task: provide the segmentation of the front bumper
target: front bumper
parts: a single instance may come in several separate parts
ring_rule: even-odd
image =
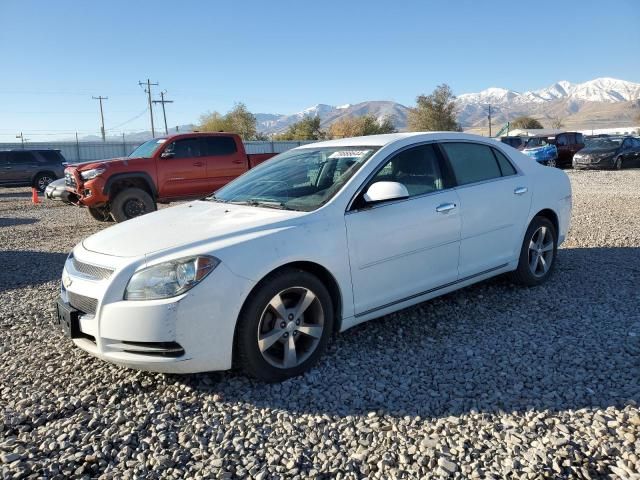
[[[610,156],[612,157],[608,157],[597,159],[587,158],[589,159],[575,158],[573,159],[572,164],[574,169],[609,169],[614,168],[615,164],[615,160],[614,156]]]
[[[232,347],[236,320],[244,299],[254,283],[235,275],[222,263],[201,283],[185,294],[167,299],[143,301],[123,301],[123,293],[129,278],[139,264],[129,265],[131,259],[95,254],[78,246],[74,251],[74,259],[67,259],[63,273],[63,282],[59,301],[78,309],[77,334],[73,340],[76,346],[103,360],[139,370],[170,373],[190,373],[230,369],[232,364]],[[78,261],[82,265],[99,265],[114,269],[108,279],[91,278],[86,267],[76,268]]]

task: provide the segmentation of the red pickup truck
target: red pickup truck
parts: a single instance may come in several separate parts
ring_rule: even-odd
[[[172,201],[203,197],[213,192],[258,164],[272,157],[275,153],[247,155],[239,135],[228,133],[188,133],[153,139],[139,146],[127,157],[104,160],[68,166],[65,171],[66,200],[80,206],[87,207],[92,217],[100,221],[113,221],[120,222],[156,210],[158,203],[167,203]]]

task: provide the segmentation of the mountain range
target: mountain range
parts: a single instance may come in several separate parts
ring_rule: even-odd
[[[466,93],[458,96],[458,121],[465,130],[483,132],[488,126],[488,105],[492,106],[492,124],[498,127],[517,116],[526,115],[539,119],[546,128],[555,120],[560,120],[565,128],[580,129],[601,128],[638,125],[636,118],[640,112],[640,84],[612,78],[598,78],[584,83],[573,83],[563,80],[543,89],[521,92],[493,86],[478,93]],[[256,114],[258,130],[268,135],[282,132],[289,126],[308,115],[320,117],[322,126],[327,127],[341,118],[371,114],[380,119],[390,115],[399,131],[405,129],[409,107],[392,101],[368,101],[359,103],[336,106],[318,104],[296,113],[287,115],[267,113]]]

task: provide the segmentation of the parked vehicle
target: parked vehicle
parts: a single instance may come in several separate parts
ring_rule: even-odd
[[[627,166],[640,166],[640,139],[629,136],[623,137],[611,137],[595,138],[588,140],[585,148],[576,154],[573,159],[573,168],[580,169],[594,168],[598,169],[607,168],[621,169]]]
[[[68,193],[66,189],[66,183],[65,178],[60,178],[49,183],[44,192],[46,198],[52,200],[59,200],[65,203],[70,203],[67,198],[68,197]]]
[[[66,161],[59,150],[18,149],[20,150],[14,150],[0,151],[0,186],[13,187],[27,186],[34,187],[39,191],[43,192],[49,183],[58,178],[62,178],[64,169],[63,164]]]
[[[77,346],[104,360],[144,370],[181,373],[231,369],[232,363],[260,380],[275,381],[299,374],[317,362],[333,333],[505,272],[524,285],[539,285],[548,279],[555,266],[556,249],[566,237],[571,213],[571,191],[568,176],[560,169],[544,168],[522,154],[491,139],[457,132],[389,134],[327,141],[298,147],[258,166],[205,199],[179,205],[119,224],[86,238],[73,249],[65,263],[57,309],[59,323]],[[531,291],[543,301],[544,291]]]
[[[539,163],[547,166],[554,167],[557,165],[558,151],[555,145],[551,143],[547,137],[530,137],[527,141],[524,148],[522,149],[522,153]]]
[[[522,150],[526,143],[528,137],[514,136],[504,136],[500,137],[500,141],[518,150]]]
[[[173,201],[206,196],[253,167],[276,154],[246,154],[243,143],[238,135],[227,133],[190,133],[154,139],[142,144],[127,157],[72,165],[65,169],[66,188],[69,192],[68,201],[80,206],[87,207],[91,216],[97,220],[121,222],[157,209],[157,203],[165,203]]]
[[[572,167],[572,161],[575,154],[585,146],[585,142],[583,134],[576,132],[564,132],[549,138],[549,142],[555,145],[557,149],[557,155],[556,166],[563,168],[568,168]]]

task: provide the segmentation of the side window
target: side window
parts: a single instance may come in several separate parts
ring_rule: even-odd
[[[631,148],[632,144],[631,141],[632,140],[627,138],[623,141],[622,148],[625,149]]]
[[[44,161],[47,163],[58,163],[56,164],[62,163],[63,160],[62,160],[59,152],[51,150],[52,151],[43,151],[39,152],[40,156],[43,157]]]
[[[492,149],[493,152],[498,162],[500,170],[501,170],[502,176],[507,176],[514,175],[517,173],[511,162],[507,159],[503,153],[496,149]]]
[[[446,153],[457,181],[457,185],[462,185],[498,178],[502,176],[497,160],[489,146],[471,143],[442,143],[441,145]]]
[[[577,133],[576,136],[576,143],[579,144],[584,144],[584,139],[583,134],[579,133]]]
[[[565,134],[561,135],[558,135],[556,138],[556,145],[559,146],[565,146],[569,145],[569,140],[567,135]]]
[[[10,163],[21,165],[31,164],[35,161],[30,152],[14,152],[9,153],[9,159]]]
[[[394,181],[403,184],[407,189],[411,197],[424,194],[443,189],[444,184],[437,154],[433,145],[429,144],[411,148],[401,152],[391,158],[378,172],[371,181],[370,184],[380,181]]]
[[[180,158],[188,158],[197,157],[201,156],[201,144],[199,138],[188,138],[174,141],[172,144],[168,146],[165,152],[173,153],[173,158],[179,159]]]
[[[217,156],[230,155],[236,153],[237,149],[235,140],[233,138],[224,136],[219,136],[217,137],[207,137],[203,139],[206,148],[203,154],[207,156]]]

